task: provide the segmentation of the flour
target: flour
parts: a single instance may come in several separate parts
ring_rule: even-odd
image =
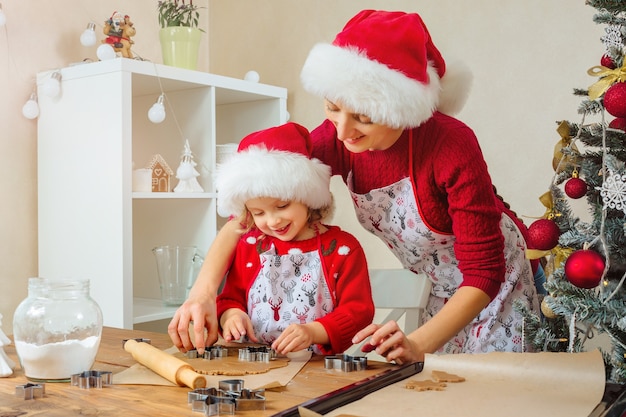
[[[90,369],[94,362],[100,341],[100,336],[92,336],[82,340],[70,340],[42,345],[37,345],[18,341],[14,342],[23,369],[26,377],[34,379],[47,380],[54,380],[69,379],[73,374],[77,374]]]

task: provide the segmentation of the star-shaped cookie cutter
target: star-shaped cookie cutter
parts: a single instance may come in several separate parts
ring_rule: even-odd
[[[218,388],[198,388],[188,393],[188,402],[192,407],[192,411],[197,412],[202,412],[207,416],[234,415],[236,411],[251,411],[265,410],[265,389],[253,390],[245,389],[243,380],[236,380],[225,380],[219,381]]]
[[[28,400],[38,398],[42,398],[45,393],[45,383],[39,383],[35,384],[33,383],[28,383],[16,386],[15,391],[16,396],[25,399],[23,400]]]
[[[228,348],[219,345],[215,345],[206,348],[203,354],[199,354],[196,349],[190,350],[185,353],[186,357],[190,359],[201,358],[209,360],[212,359],[226,357],[228,356]]]
[[[71,386],[77,386],[82,389],[96,388],[100,389],[104,386],[111,385],[112,383],[112,371],[105,371],[89,370],[77,374],[71,375]]]
[[[276,357],[276,351],[266,346],[259,346],[257,347],[250,347],[240,348],[238,352],[238,358],[240,361],[259,362],[269,363],[273,359]]]
[[[358,371],[367,369],[367,358],[364,356],[353,356],[344,354],[342,355],[333,355],[325,357],[325,369],[336,369],[341,370],[345,372]]]

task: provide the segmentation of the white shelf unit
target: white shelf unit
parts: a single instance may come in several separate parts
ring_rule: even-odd
[[[90,278],[91,294],[103,309],[104,325],[132,329],[134,324],[170,318],[176,308],[162,306],[152,247],[163,245],[196,245],[201,256],[205,254],[216,234],[218,224],[215,195],[211,176],[216,164],[216,145],[237,142],[248,133],[283,123],[287,120],[287,92],[284,88],[130,59],[117,59],[77,65],[61,69],[61,94],[53,99],[39,93],[40,115],[38,121],[38,242],[39,276],[51,278]],[[189,142],[205,193],[132,193],[132,170],[146,166],[154,154],[160,153],[174,172],[179,165],[186,138]],[[152,124],[146,114],[163,90],[165,94],[166,120],[159,124]],[[37,74],[38,91],[53,71]],[[178,181],[173,174],[170,186],[174,188]]]

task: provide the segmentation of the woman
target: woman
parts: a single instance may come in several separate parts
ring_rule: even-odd
[[[313,156],[331,166],[333,174],[341,175],[350,190],[358,219],[366,229],[383,239],[406,269],[427,274],[433,285],[423,324],[411,334],[405,336],[395,322],[365,327],[352,341],[358,343],[370,336],[369,344],[389,361],[408,362],[423,360],[425,353],[444,352],[448,353],[504,351],[523,352],[522,317],[513,310],[513,301],[517,299],[533,312],[539,309],[531,264],[525,257],[524,226],[496,195],[476,137],[470,128],[448,115],[461,107],[465,99],[469,77],[446,66],[419,15],[412,13],[364,10],[351,19],[331,44],[318,44],[311,51],[303,67],[301,78],[305,89],[324,98],[327,120],[312,132]],[[194,299],[183,305],[170,324],[169,333],[178,348],[189,349],[193,347],[186,332],[189,320],[194,320],[195,341],[204,336],[197,331],[209,321],[209,342],[213,325],[211,293],[217,288],[205,278],[193,293]],[[234,246],[233,225],[218,235],[219,250],[229,254]]]

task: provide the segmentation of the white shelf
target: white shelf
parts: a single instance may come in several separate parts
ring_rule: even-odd
[[[172,318],[178,307],[174,306],[167,306],[163,304],[162,300],[158,299],[140,298],[135,296],[133,305],[134,309],[134,314],[133,323],[137,324]]]
[[[39,272],[40,276],[90,278],[91,295],[103,309],[104,325],[132,329],[134,324],[171,318],[176,308],[161,306],[155,259],[151,249],[163,245],[196,246],[201,256],[206,253],[217,233],[218,222],[216,198],[212,176],[215,171],[218,145],[237,142],[249,133],[284,123],[287,119],[287,90],[280,87],[125,58],[81,64],[61,69],[61,94],[54,98],[39,93],[38,144],[38,236]],[[144,166],[157,154],[161,155],[174,172],[177,166],[187,139],[201,175],[197,178],[205,193],[156,192],[158,193],[132,193],[132,174],[134,167]],[[162,92],[166,95],[166,118],[161,124],[152,124],[146,114]],[[37,75],[38,88],[51,76],[48,70]],[[173,175],[170,179],[170,190],[178,183]]]
[[[215,193],[189,193],[167,192],[133,192],[132,196],[134,200],[135,199],[207,199],[216,198],[217,194]]]

